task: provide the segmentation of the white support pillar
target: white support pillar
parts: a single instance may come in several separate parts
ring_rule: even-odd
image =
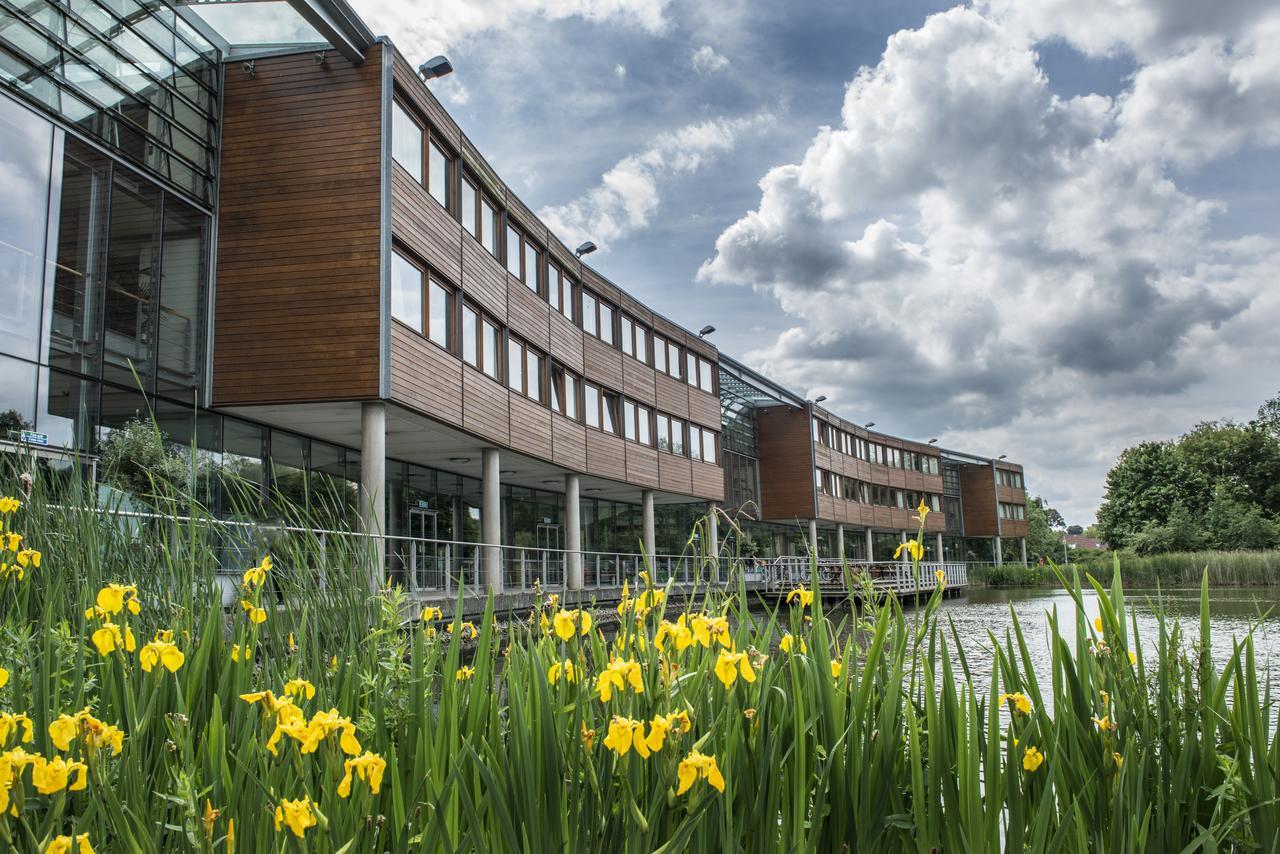
[[[1024,537],[1019,539],[1020,546],[1021,562],[1024,567],[1028,565],[1026,538]]]
[[[865,538],[865,548],[866,560],[869,562],[874,562],[874,538],[872,529],[869,527],[864,530]]]
[[[566,583],[568,588],[572,590],[582,589],[584,585],[584,577],[581,546],[580,497],[579,478],[578,474],[565,474],[565,481],[566,563]]]
[[[642,543],[644,554],[648,558],[650,567],[656,568],[656,562],[654,558],[656,550],[655,539],[654,494],[652,490],[643,490],[641,495],[642,513]]]
[[[495,593],[502,592],[504,586],[501,541],[501,517],[499,451],[495,448],[485,448],[482,452],[482,488],[481,537],[484,555],[484,578],[486,587]]]
[[[844,533],[844,524],[837,524],[836,528],[837,548],[837,555],[843,565],[846,555]]]
[[[817,521],[815,518],[808,521],[808,545],[815,557],[818,555],[817,536],[818,536]]]
[[[385,541],[381,538],[385,531],[386,415],[385,404],[379,400],[361,403],[361,463],[359,496],[361,529],[369,538],[369,551],[370,557],[369,576],[370,588],[376,590],[382,586],[385,566]]]
[[[911,557],[908,550],[903,549],[901,553],[901,560],[905,563],[910,563]],[[908,539],[908,535],[906,531],[900,531],[900,543],[906,543]]]
[[[1003,560],[1002,551],[1002,539],[1000,536],[996,536],[994,540],[994,561],[996,565],[1002,565]]]
[[[941,532],[936,534],[936,549],[937,561],[941,563],[945,561],[945,555],[943,541],[943,536]]]
[[[718,566],[720,548],[718,528],[718,504],[714,502],[708,502],[707,509],[707,517],[708,521],[707,530],[708,541],[706,545],[706,557]]]

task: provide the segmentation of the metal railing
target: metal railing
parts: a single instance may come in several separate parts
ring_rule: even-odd
[[[865,573],[875,588],[901,593],[931,592],[940,584],[937,572],[941,572],[947,588],[967,587],[968,579],[967,565],[962,562],[922,562],[917,569],[909,563],[902,561],[871,562],[833,558],[819,558],[816,562],[818,585],[823,590],[846,591],[849,574]],[[813,579],[815,567],[813,559],[804,557],[780,557],[767,562],[764,586],[769,590],[779,592],[809,585]]]

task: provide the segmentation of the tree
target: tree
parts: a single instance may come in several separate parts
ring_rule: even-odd
[[[1270,436],[1274,440],[1280,443],[1280,392],[1274,397],[1270,398],[1259,407],[1255,423],[1259,430]]]
[[[1066,532],[1069,535],[1079,536],[1084,534],[1085,530],[1081,525],[1072,525],[1067,527]]]
[[[100,443],[99,450],[104,478],[109,484],[151,504],[156,497],[177,495],[185,491],[191,479],[191,462],[186,456],[168,448],[163,437],[152,422],[133,418],[120,427],[111,431]]]
[[[1062,541],[1059,534],[1054,531],[1050,523],[1051,514],[1060,516],[1057,511],[1046,507],[1043,499],[1038,496],[1031,498],[1026,505],[1028,530],[1026,537],[1028,559],[1034,562],[1042,558],[1053,559],[1059,558],[1062,550]]]
[[[32,429],[32,424],[25,419],[20,411],[15,408],[0,412],[0,439],[14,439],[21,431]]]
[[[1046,515],[1046,521],[1050,528],[1057,529],[1062,529],[1066,527],[1065,519],[1060,512],[1053,508],[1047,506],[1043,507]]]
[[[1173,442],[1147,441],[1125,450],[1107,476],[1105,498],[1097,514],[1100,536],[1114,548],[1122,548],[1138,533],[1152,526],[1164,525],[1174,507],[1180,505],[1188,508],[1201,501],[1206,492],[1203,476],[1189,467],[1184,459],[1179,455]]]

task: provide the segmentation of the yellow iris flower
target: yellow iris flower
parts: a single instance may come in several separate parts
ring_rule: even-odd
[[[779,641],[779,647],[782,652],[786,653],[790,653],[795,646],[796,640],[792,634],[786,632]],[[804,640],[800,638],[799,643],[799,651],[803,653],[807,652],[807,646]]]
[[[44,850],[44,854],[70,854],[74,850],[79,854],[94,854],[94,849],[91,844],[87,832],[75,836],[61,835],[55,837]]]
[[[463,622],[459,623],[458,635],[465,636],[472,640],[476,639],[479,633],[475,625],[471,622]],[[452,634],[455,630],[455,622],[450,622],[446,627],[446,631]]]
[[[143,646],[139,654],[139,662],[143,672],[150,672],[156,664],[160,664],[172,673],[181,668],[185,660],[185,655],[176,645],[171,642],[172,632],[158,632],[155,639],[151,642]]]
[[[594,622],[589,611],[578,609],[571,611],[561,609],[555,614],[552,621],[555,634],[563,641],[567,641],[573,637],[576,632],[585,637],[589,632]]]
[[[33,739],[33,721],[25,714],[0,713],[0,749],[7,743],[10,735],[17,733],[21,727],[23,733],[20,740],[23,743],[30,743]]]
[[[282,800],[275,810],[275,828],[278,833],[285,825],[297,838],[303,838],[306,830],[316,825],[317,821],[311,798],[307,796],[300,800]]]
[[[807,607],[813,604],[814,596],[813,591],[803,588],[796,588],[789,592],[787,596],[787,603],[791,604],[797,599],[802,607]]]
[[[266,573],[272,569],[272,562],[269,556],[264,556],[260,564],[244,571],[242,578],[242,583],[246,588],[251,589],[258,587],[265,583],[266,577]]]
[[[833,679],[838,679],[842,672],[842,662],[838,660],[832,660],[830,663],[830,668]]]
[[[725,791],[725,781],[719,769],[714,756],[705,755],[696,750],[692,750],[679,764],[677,771],[679,783],[676,795],[685,794],[700,777],[720,793]]]
[[[745,682],[751,683],[756,680],[756,676],[748,657],[747,653],[736,653],[728,651],[720,651],[715,667],[715,674],[727,689],[732,688],[740,674]]]
[[[316,691],[315,687],[310,681],[300,678],[295,678],[286,682],[283,689],[283,693],[287,696],[304,697],[308,700],[314,698]]]
[[[695,642],[694,635],[688,624],[686,616],[682,614],[675,623],[663,619],[660,624],[654,638],[654,645],[661,651],[665,651],[665,646],[668,640],[674,640],[676,652],[682,652]]]
[[[23,535],[15,532],[8,532],[0,536],[0,540],[3,544],[0,548],[13,552],[17,552],[23,539]]]
[[[639,694],[644,692],[643,672],[639,663],[633,660],[612,659],[607,668],[597,676],[597,688],[600,698],[604,702],[610,702],[614,689],[622,691],[628,684],[634,693]]]
[[[20,501],[10,496],[0,497],[0,514],[8,515],[16,511],[21,505]]]
[[[437,607],[427,606],[423,608],[420,618],[424,623],[436,619],[442,619],[443,615],[442,610]]]
[[[924,557],[924,546],[915,539],[909,539],[898,546],[893,555],[894,560],[898,560],[904,549],[912,559],[918,562]]]
[[[42,553],[34,549],[28,548],[17,552],[16,557],[17,562],[20,567],[26,567],[29,565],[35,568],[39,568],[41,564]]]
[[[136,640],[131,629],[126,626],[122,633],[121,627],[112,622],[105,623],[91,635],[91,639],[100,655],[104,657],[117,649],[122,649],[126,652],[131,653],[136,649]]]
[[[387,762],[378,754],[367,752],[360,756],[344,760],[344,776],[338,788],[338,795],[342,798],[349,798],[354,776],[368,783],[371,793],[375,795],[379,794]]]
[[[578,672],[572,660],[567,659],[556,662],[549,668],[547,676],[549,684],[555,685],[563,675],[563,677],[567,683],[576,683],[578,680]]]
[[[704,614],[699,614],[692,617],[689,622],[695,640],[701,645],[708,648],[712,646],[713,641],[718,641],[722,647],[727,648],[731,646],[727,616],[709,617]]]
[[[52,794],[63,790],[76,791],[84,790],[87,786],[87,765],[83,762],[75,760],[69,761],[60,756],[48,761],[43,756],[36,756],[31,760],[32,774],[32,783],[40,794]]]
[[[1026,747],[1024,753],[1022,763],[1023,769],[1028,772],[1035,772],[1041,765],[1044,761],[1045,757],[1036,747]]]
[[[462,666],[455,672],[455,681],[461,682],[469,680],[475,676],[475,668],[468,666]]]
[[[1023,715],[1030,715],[1032,710],[1032,705],[1030,699],[1024,694],[1020,692],[1001,694],[997,702],[1002,705],[1007,701],[1012,701],[1016,712]]]
[[[267,614],[264,608],[256,606],[254,603],[248,600],[241,600],[241,606],[250,622],[255,625],[259,625],[267,620]]]
[[[76,737],[83,735],[86,748],[94,752],[110,747],[113,755],[119,755],[122,749],[124,733],[117,727],[103,722],[92,715],[87,708],[73,715],[61,714],[58,719],[50,723],[48,729],[50,738],[59,751],[67,751]]]

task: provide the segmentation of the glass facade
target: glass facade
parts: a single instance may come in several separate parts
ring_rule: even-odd
[[[43,108],[152,175],[208,205],[213,202],[219,103],[218,51],[169,6],[157,0],[0,0],[0,84],[16,95]]]

